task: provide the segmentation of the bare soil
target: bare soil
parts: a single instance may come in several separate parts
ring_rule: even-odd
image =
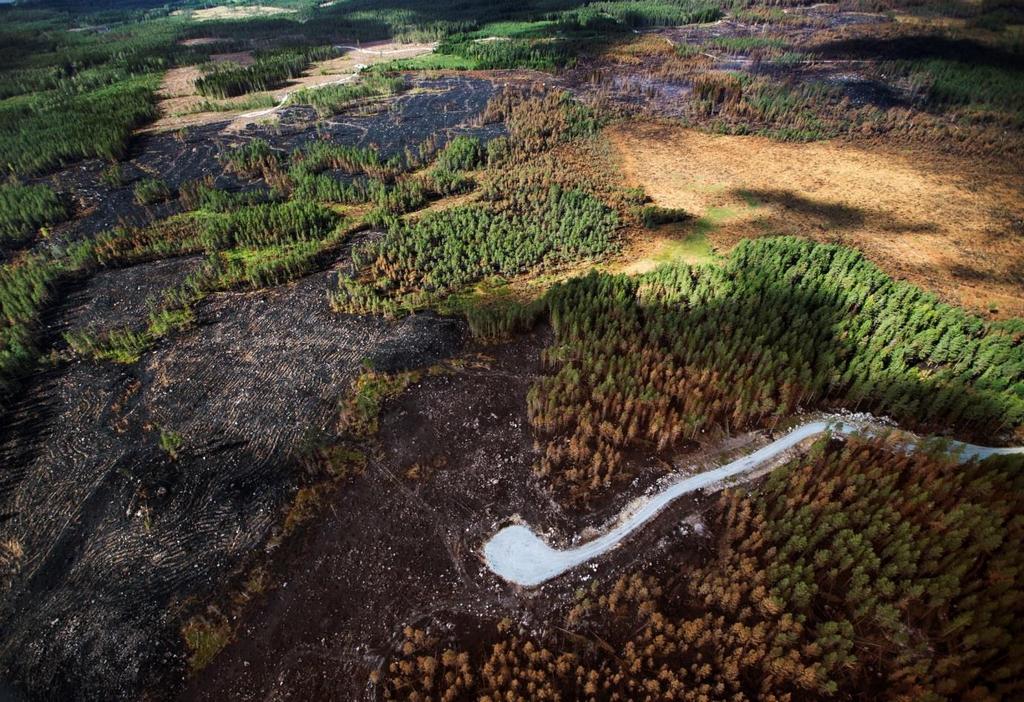
[[[404,626],[438,629],[443,633],[487,640],[495,622],[508,617],[528,628],[549,630],[562,622],[578,591],[594,582],[607,583],[637,565],[653,562],[670,544],[678,548],[681,524],[706,498],[700,495],[673,505],[623,551],[530,591],[502,582],[481,564],[480,545],[515,514],[547,531],[555,541],[607,520],[629,496],[650,487],[654,475],[648,475],[617,497],[616,504],[585,512],[560,508],[534,477],[531,468],[536,455],[525,412],[526,391],[539,370],[538,359],[549,332],[542,330],[503,345],[469,353],[461,371],[427,376],[386,407],[377,452],[365,474],[340,488],[314,519],[283,547],[272,567],[274,588],[246,611],[235,641],[186,685],[181,700],[261,700],[265,699],[374,700],[379,692],[370,677],[398,650]],[[420,470],[418,479],[408,476],[411,466],[440,466]]]
[[[192,18],[201,21],[242,19],[253,17],[265,17],[279,14],[294,13],[295,9],[272,6],[260,5],[230,6],[225,5],[212,6],[204,9],[190,10]],[[182,11],[177,11],[171,14],[182,14]]]
[[[259,112],[258,118],[262,119],[271,114],[272,110],[245,110],[244,103],[256,96],[270,95],[276,102],[281,102],[289,93],[302,88],[312,88],[352,80],[362,68],[379,62],[418,56],[433,51],[433,44],[386,42],[371,42],[358,47],[342,47],[345,53],[335,58],[314,62],[302,75],[275,90],[213,101],[229,105],[238,103],[239,109],[224,111],[192,112],[204,100],[195,90],[194,81],[202,75],[195,65],[167,70],[159,91],[159,118],[140,131],[156,132],[228,121],[235,132],[256,120],[250,113]],[[230,61],[249,66],[255,60],[251,52],[211,55],[212,62]]]
[[[325,293],[334,274],[329,271],[268,292],[218,295],[201,308],[198,327],[166,342],[133,366],[79,362],[39,374],[0,430],[0,461],[5,467],[0,493],[5,535],[17,541],[24,554],[1,591],[0,675],[29,686],[28,693],[66,699],[135,699],[142,688],[173,690],[184,663],[179,619],[191,596],[220,590],[224,575],[268,538],[298,478],[295,461],[312,432],[330,432],[339,404],[366,357],[383,367],[398,368],[433,363],[459,349],[462,325],[425,315],[394,323],[374,318],[337,315],[329,310]],[[51,322],[50,337],[70,324],[104,318],[103,311],[73,294]],[[168,276],[129,270],[109,274],[141,297],[158,290]],[[182,437],[176,458],[159,446],[164,431]]]

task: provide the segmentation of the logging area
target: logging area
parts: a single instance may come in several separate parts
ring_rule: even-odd
[[[0,700],[481,700],[1018,700],[1024,693],[1024,454],[1024,135],[1024,13],[1012,2],[678,0],[426,3],[422,0],[269,0],[226,4],[110,0],[90,9],[51,0],[0,7],[0,525]]]

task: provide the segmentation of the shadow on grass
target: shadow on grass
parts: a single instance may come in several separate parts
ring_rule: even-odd
[[[850,229],[865,226],[892,232],[909,233],[924,233],[937,231],[939,226],[930,222],[910,222],[898,219],[886,212],[852,206],[840,203],[810,198],[791,190],[767,188],[763,189],[735,189],[729,192],[733,197],[742,198],[751,208],[766,204],[773,204],[792,212],[818,220],[823,227],[829,229]]]
[[[946,37],[933,34],[923,34],[897,37],[859,37],[826,42],[815,47],[814,53],[824,59],[898,60],[921,61],[935,59],[954,60],[975,65],[1020,70],[1022,57],[1020,53],[993,46],[988,46],[972,39]]]

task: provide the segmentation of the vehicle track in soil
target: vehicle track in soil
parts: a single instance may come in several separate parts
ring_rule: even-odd
[[[720,487],[730,480],[748,474],[785,455],[804,442],[826,433],[844,437],[854,434],[872,435],[891,430],[870,418],[858,418],[835,415],[815,421],[802,424],[766,446],[717,468],[699,473],[673,483],[646,498],[627,505],[604,534],[582,543],[578,536],[571,541],[580,545],[562,549],[550,547],[528,524],[518,523],[507,526],[493,535],[483,546],[484,560],[491,571],[509,582],[527,587],[535,587],[598,558],[617,548],[675,500],[699,490]],[[989,456],[1024,453],[1024,447],[994,448],[949,440],[948,451],[963,460],[983,459]],[[905,446],[909,449],[916,446],[916,439],[909,439]]]

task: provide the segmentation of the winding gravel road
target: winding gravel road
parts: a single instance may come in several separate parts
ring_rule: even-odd
[[[671,502],[681,496],[748,472],[812,437],[830,430],[835,435],[878,432],[888,428],[872,421],[851,421],[847,418],[830,417],[804,424],[758,450],[718,468],[693,476],[671,485],[647,499],[632,511],[627,507],[617,520],[617,526],[599,537],[574,548],[561,550],[550,547],[526,524],[514,524],[501,529],[484,544],[483,553],[487,566],[504,580],[527,587],[537,586],[569,570],[600,556],[619,545],[626,537],[649,521]],[[1002,454],[1024,453],[1024,447],[1008,448],[995,448],[950,441],[949,450],[966,460]]]

